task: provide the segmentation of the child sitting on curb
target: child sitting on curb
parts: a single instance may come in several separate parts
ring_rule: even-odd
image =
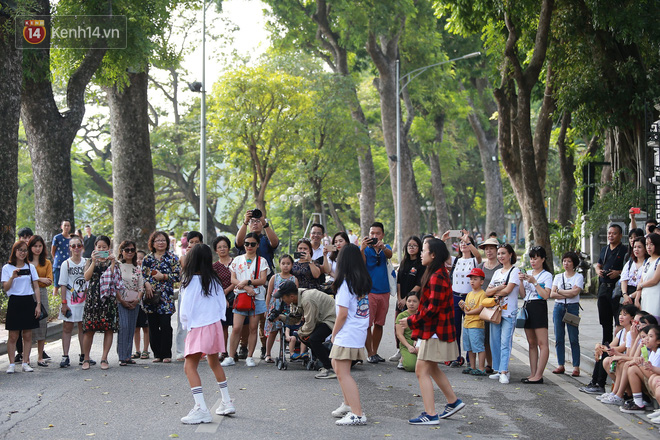
[[[485,278],[485,274],[481,268],[474,268],[468,275],[470,284],[472,291],[468,293],[464,301],[459,301],[459,307],[465,312],[463,339],[463,349],[469,353],[470,366],[477,366],[477,354],[479,361],[479,369],[468,367],[463,370],[463,374],[471,374],[477,376],[486,376],[485,367],[485,324],[479,315],[483,308],[482,302],[486,297],[485,293],[482,287]]]
[[[407,310],[399,314],[396,319],[396,323],[395,327],[397,339],[399,340],[400,344],[399,346],[401,354],[401,358],[397,366],[398,369],[403,369],[409,372],[414,372],[417,359],[417,349],[415,346],[415,342],[412,338],[412,332],[409,328],[405,329],[397,323],[401,320],[417,313],[420,302],[416,292],[412,291],[407,294],[405,299],[406,301]]]

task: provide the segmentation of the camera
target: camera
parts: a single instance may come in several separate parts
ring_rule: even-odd
[[[378,239],[376,238],[370,238],[368,242],[369,245],[372,246],[376,245],[378,243]]]
[[[262,211],[257,208],[256,208],[252,210],[252,218],[258,219],[262,217]]]
[[[271,311],[266,319],[270,322],[275,322],[278,318],[283,312],[285,305],[287,305],[282,300],[278,308],[271,310]]]

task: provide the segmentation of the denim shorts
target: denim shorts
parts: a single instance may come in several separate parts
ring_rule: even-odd
[[[485,339],[485,328],[463,328],[463,350],[467,352],[468,351],[475,353],[485,352],[485,347],[484,343]]]
[[[233,313],[236,314],[246,316],[253,316],[263,314],[265,313],[267,309],[265,300],[255,300],[255,310],[251,311],[239,311],[235,309],[233,309]]]

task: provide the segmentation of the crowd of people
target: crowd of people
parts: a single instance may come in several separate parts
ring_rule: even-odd
[[[48,311],[47,287],[52,284],[61,301],[58,319],[63,321],[61,368],[70,366],[69,351],[74,324],[78,325],[80,349],[79,363],[85,371],[97,363],[89,357],[95,333],[104,333],[100,369],[109,369],[108,355],[116,332],[119,366],[134,364],[136,358],[149,359],[149,345],[155,362],[185,361],[184,367],[196,405],[181,422],[191,424],[211,422],[211,414],[204,400],[198,369],[200,361],[207,358],[223,397],[216,414],[233,414],[236,410],[229,396],[225,369],[243,363],[254,368],[258,339],[264,363],[274,363],[271,351],[278,335],[286,339],[290,361],[314,359],[319,364],[318,379],[338,379],[344,400],[332,414],[340,425],[367,424],[351,369],[354,364],[386,362],[380,354],[391,296],[394,296],[396,353],[389,357],[402,370],[416,373],[425,410],[409,424],[432,425],[464,408],[439,364],[508,384],[511,380],[509,365],[515,327],[523,328],[529,345],[529,374],[519,380],[524,384],[541,384],[549,356],[548,300],[554,299],[553,322],[558,367],[552,373],[565,374],[565,333],[571,344],[572,376],[580,376],[579,314],[584,278],[578,270],[579,256],[571,251],[561,256],[562,270],[556,274],[550,272],[545,248],[533,245],[526,256],[530,267],[522,270],[514,248],[491,237],[477,245],[467,231],[439,236],[409,237],[404,243],[403,258],[394,274],[391,267],[392,248],[386,243],[383,223],[375,222],[362,240],[341,230],[327,240],[324,225],[312,224],[310,237],[298,240],[293,255],[281,254],[275,267],[275,252],[280,242],[262,212],[248,209],[234,242],[222,235],[206,246],[201,232],[187,232],[181,258],[176,253],[171,234],[155,230],[148,240],[148,252],[141,252],[132,240],[121,241],[116,257],[109,236],[93,236],[87,226],[85,236],[70,233],[70,222],[62,222],[62,233],[53,238],[50,263],[43,238],[23,229],[2,272],[3,288],[9,296],[7,315],[9,365],[7,373],[14,373],[19,360],[23,371],[31,373],[30,354],[33,339],[38,342],[38,366],[48,367],[44,344]],[[599,277],[598,308],[603,334],[591,383],[582,391],[600,394],[601,402],[621,404],[624,412],[644,412],[643,390],[652,397],[660,381],[660,355],[656,356],[660,307],[660,235],[633,228],[629,234],[630,250],[621,243],[622,227],[613,223],[608,229],[608,245],[602,249],[595,271]],[[436,411],[433,382],[441,389],[447,402],[442,411]],[[615,381],[612,394],[603,390],[608,375]],[[171,316],[177,311],[177,332],[174,336]],[[659,412],[652,421],[660,423]]]

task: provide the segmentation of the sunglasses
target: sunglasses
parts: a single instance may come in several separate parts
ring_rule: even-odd
[[[244,243],[245,247],[255,247],[257,246],[257,242],[246,242]]]
[[[532,251],[538,252],[541,251],[543,248],[541,246],[534,246],[529,249]]]
[[[85,246],[82,244],[72,244],[69,246],[73,249],[79,248],[83,248]]]
[[[133,253],[137,250],[134,248],[126,248],[122,250],[124,251],[122,252]]]

